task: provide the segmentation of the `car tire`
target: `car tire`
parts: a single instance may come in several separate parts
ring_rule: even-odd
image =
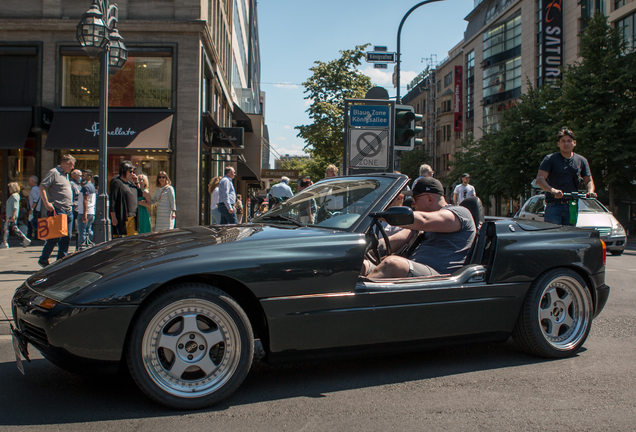
[[[527,293],[513,333],[513,338],[520,349],[529,354],[541,357],[554,359],[572,356],[582,347],[591,329],[593,310],[593,305],[589,289],[583,279],[574,271],[567,269],[554,269],[544,274],[534,281]]]
[[[621,250],[619,251],[610,251],[611,255],[614,256],[619,256],[625,251]]]
[[[169,407],[179,409],[201,409],[217,403],[230,395],[241,385],[251,366],[254,353],[254,337],[249,319],[235,300],[219,289],[201,283],[187,283],[171,286],[141,308],[134,322],[127,342],[126,359],[132,377],[141,390],[153,400]]]

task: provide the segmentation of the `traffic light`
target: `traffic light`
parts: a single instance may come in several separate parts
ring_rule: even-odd
[[[396,105],[395,110],[394,145],[394,149],[397,151],[405,151],[412,150],[414,146],[422,143],[421,139],[415,137],[424,130],[419,126],[415,126],[415,122],[423,120],[423,115],[415,113],[413,107],[406,105]]]

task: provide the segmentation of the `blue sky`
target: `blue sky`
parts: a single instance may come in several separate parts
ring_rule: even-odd
[[[296,136],[295,126],[310,124],[306,113],[309,103],[305,98],[303,84],[311,75],[310,69],[315,61],[327,62],[340,57],[340,50],[352,49],[357,45],[369,44],[387,46],[389,53],[397,50],[397,32],[400,22],[409,9],[421,1],[417,0],[264,0],[258,2],[259,35],[261,46],[261,89],[266,92],[265,119],[269,128],[270,142],[279,154],[301,155],[305,142]],[[426,67],[427,62],[421,60],[436,55],[438,62],[443,60],[451,49],[462,39],[467,23],[464,19],[473,9],[473,0],[446,0],[424,5],[412,12],[405,22],[401,36],[402,61],[401,66],[401,96],[406,95],[406,84]],[[364,62],[360,70],[371,77],[374,84],[384,87],[388,90],[390,97],[395,97],[396,91],[390,81],[394,64],[389,64],[386,72],[373,68],[373,64]]]

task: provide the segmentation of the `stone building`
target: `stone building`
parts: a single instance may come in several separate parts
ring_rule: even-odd
[[[264,95],[260,90],[260,58],[256,0],[164,0],[152,2],[141,0],[119,0],[119,21],[117,27],[129,51],[127,63],[109,81],[109,122],[108,180],[116,173],[121,161],[128,160],[149,177],[152,191],[159,171],[166,171],[175,187],[177,203],[177,226],[190,226],[209,222],[209,195],[206,185],[213,176],[223,175],[224,166],[231,165],[237,169],[236,190],[246,198],[252,189],[260,188],[260,170],[270,154],[264,155],[263,136],[267,134],[263,115]],[[4,132],[0,139],[0,182],[4,192],[8,182],[17,181],[26,186],[29,175],[41,176],[57,164],[60,154],[71,153],[77,158],[76,168],[89,168],[98,174],[98,150],[99,60],[88,57],[75,38],[76,27],[91,0],[25,0],[18,2],[3,1],[0,10],[0,128]]]

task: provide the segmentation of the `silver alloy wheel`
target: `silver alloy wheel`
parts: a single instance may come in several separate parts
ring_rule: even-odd
[[[592,310],[592,304],[589,292],[574,278],[567,276],[559,276],[551,281],[542,292],[537,313],[543,337],[552,347],[558,350],[568,351],[576,346],[586,335],[591,322]]]
[[[150,379],[160,388],[172,395],[185,398],[201,397],[212,393],[223,387],[231,379],[239,364],[242,349],[239,329],[232,317],[220,306],[212,302],[200,299],[183,299],[170,304],[158,312],[149,323],[145,330],[142,341],[142,361]]]

